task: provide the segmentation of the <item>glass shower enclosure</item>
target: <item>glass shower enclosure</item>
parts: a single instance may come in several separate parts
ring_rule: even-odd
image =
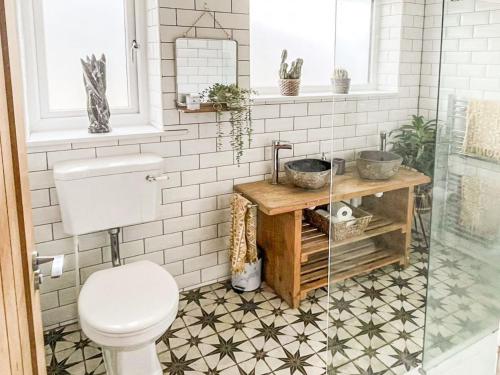
[[[446,374],[455,366],[453,373],[494,374],[497,346],[496,332],[500,321],[500,93],[500,46],[497,38],[500,34],[500,20],[494,17],[500,8],[500,2],[492,0],[472,0],[446,1],[443,8],[443,25],[438,108],[438,126],[433,197],[432,221],[423,362],[423,369],[429,374]],[[476,345],[481,355],[472,353]],[[449,50],[453,45],[457,50]]]
[[[500,313],[500,0],[442,0],[442,40],[433,40],[441,44],[440,60],[432,70],[439,85],[435,93],[437,126],[435,166],[433,181],[429,249],[414,225],[413,232],[414,243],[410,253],[410,267],[403,269],[392,266],[358,277],[335,282],[335,263],[339,252],[330,238],[330,279],[328,317],[328,374],[404,374],[410,370],[429,375],[493,375],[497,360]],[[401,329],[397,338],[384,327],[387,314],[402,314],[419,328],[411,332]],[[402,290],[419,278],[424,278],[423,290]],[[402,362],[398,369],[386,368],[380,360],[384,355],[390,363]],[[343,113],[336,104],[332,116]],[[391,288],[399,288],[400,294],[391,295]],[[360,329],[369,337],[359,340]],[[370,303],[362,303],[365,296],[370,296]],[[413,349],[411,342],[418,343],[419,348]]]

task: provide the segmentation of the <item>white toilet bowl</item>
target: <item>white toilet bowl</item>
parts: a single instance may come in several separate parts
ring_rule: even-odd
[[[178,307],[179,293],[175,280],[168,272],[158,265],[148,261],[141,261],[122,266],[96,272],[88,278],[81,290],[78,302],[78,306],[81,328],[86,335],[102,348],[106,369],[108,375],[161,375],[162,371],[156,351],[155,341],[165,332],[175,319]]]

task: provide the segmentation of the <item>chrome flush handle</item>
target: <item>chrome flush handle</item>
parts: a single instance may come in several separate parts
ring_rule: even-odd
[[[163,181],[169,180],[169,178],[168,174],[164,173],[157,176],[153,175],[148,175],[147,174],[146,179],[148,182]]]

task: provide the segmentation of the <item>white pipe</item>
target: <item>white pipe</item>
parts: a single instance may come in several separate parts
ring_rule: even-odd
[[[78,235],[74,235],[76,236],[73,236],[74,252],[74,257],[75,277],[76,298],[77,302],[79,300],[78,299],[80,291],[80,279],[79,258],[79,240]]]

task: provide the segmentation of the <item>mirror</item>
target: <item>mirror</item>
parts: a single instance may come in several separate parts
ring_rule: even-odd
[[[185,103],[185,96],[188,94],[197,94],[216,83],[227,84],[237,84],[237,42],[233,40],[211,39],[177,38],[175,43],[176,59],[177,92],[178,94],[177,99],[179,103]]]

